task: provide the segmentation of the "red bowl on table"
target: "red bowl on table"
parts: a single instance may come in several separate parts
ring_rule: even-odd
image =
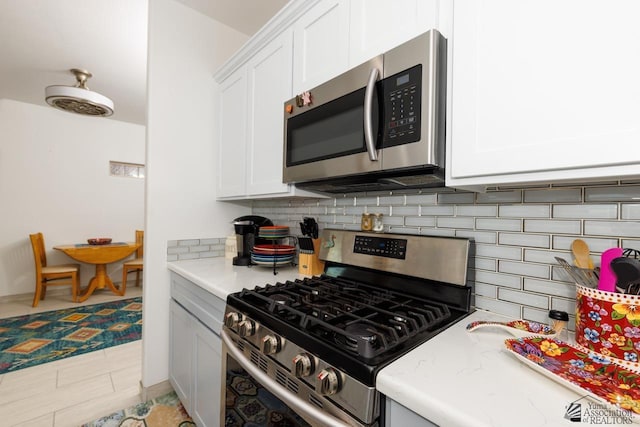
[[[90,245],[104,245],[109,244],[112,242],[112,238],[91,238],[87,240]]]

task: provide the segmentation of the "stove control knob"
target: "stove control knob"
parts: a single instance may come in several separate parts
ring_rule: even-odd
[[[340,381],[339,374],[331,367],[324,369],[319,373],[317,377],[316,388],[316,392],[322,395],[332,395],[338,392],[340,388]]]
[[[242,315],[240,313],[234,312],[230,312],[225,315],[225,326],[226,326],[231,329],[235,330],[238,325],[239,321],[243,320],[242,319]]]
[[[249,337],[253,335],[255,333],[256,329],[255,323],[254,321],[249,319],[246,319],[239,322],[238,327],[238,332],[241,336],[245,337]]]
[[[300,378],[305,377],[312,375],[315,368],[314,357],[306,353],[296,355],[293,359],[292,364],[292,371],[296,377]]]
[[[274,354],[281,350],[281,340],[279,336],[273,335],[266,335],[262,340],[262,351],[264,355]]]

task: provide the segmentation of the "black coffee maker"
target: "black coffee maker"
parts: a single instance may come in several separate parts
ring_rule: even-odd
[[[238,252],[238,256],[234,257],[232,261],[233,265],[246,266],[251,264],[251,251],[256,244],[269,244],[268,240],[259,238],[259,228],[263,226],[273,226],[272,221],[267,218],[259,216],[250,215],[237,218],[233,221],[236,234]]]

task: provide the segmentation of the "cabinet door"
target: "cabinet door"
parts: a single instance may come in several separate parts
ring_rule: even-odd
[[[300,17],[294,26],[294,44],[293,93],[299,93],[312,88],[347,70],[348,65],[349,33],[349,0],[323,0]]]
[[[248,64],[249,102],[248,108],[247,169],[247,195],[278,193],[288,192],[288,185],[282,183],[283,147],[283,133],[284,102],[292,97],[291,93],[292,65],[292,40],[293,34],[291,30],[285,32],[261,50]]]
[[[216,334],[194,319],[193,324],[194,341],[193,346],[193,367],[194,371],[193,384],[192,410],[191,415],[198,426],[217,426],[220,420],[221,398],[221,339]]]
[[[606,2],[574,0],[558,1],[457,0],[454,5],[453,66],[450,160],[446,185],[512,183],[582,179],[637,174],[640,160],[640,77],[640,25],[636,22],[640,12],[640,2],[628,0]]]
[[[192,341],[191,323],[192,325],[191,315],[183,308],[173,300],[170,300],[170,309],[169,376],[170,382],[188,413],[192,412],[191,388],[192,382],[192,371],[191,367],[192,351]]]
[[[224,197],[244,195],[246,186],[246,141],[247,91],[246,68],[242,67],[228,78],[219,86],[218,125],[218,197]]]
[[[432,28],[438,28],[438,0],[398,0],[391,2],[384,0],[351,0],[350,27],[350,47],[349,58],[350,68],[360,64]]]

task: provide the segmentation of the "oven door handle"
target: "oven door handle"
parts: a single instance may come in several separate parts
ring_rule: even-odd
[[[289,407],[301,415],[305,415],[314,420],[321,425],[333,427],[350,427],[350,425],[337,418],[302,400],[291,392],[284,388],[245,358],[243,353],[237,347],[224,328],[221,332],[221,336],[227,350],[231,355],[247,372],[267,389],[279,398]]]
[[[371,161],[378,161],[378,156],[376,148],[376,143],[373,126],[373,97],[375,89],[375,85],[378,77],[378,68],[372,68],[369,77],[365,91],[364,100],[364,134],[366,147]]]

